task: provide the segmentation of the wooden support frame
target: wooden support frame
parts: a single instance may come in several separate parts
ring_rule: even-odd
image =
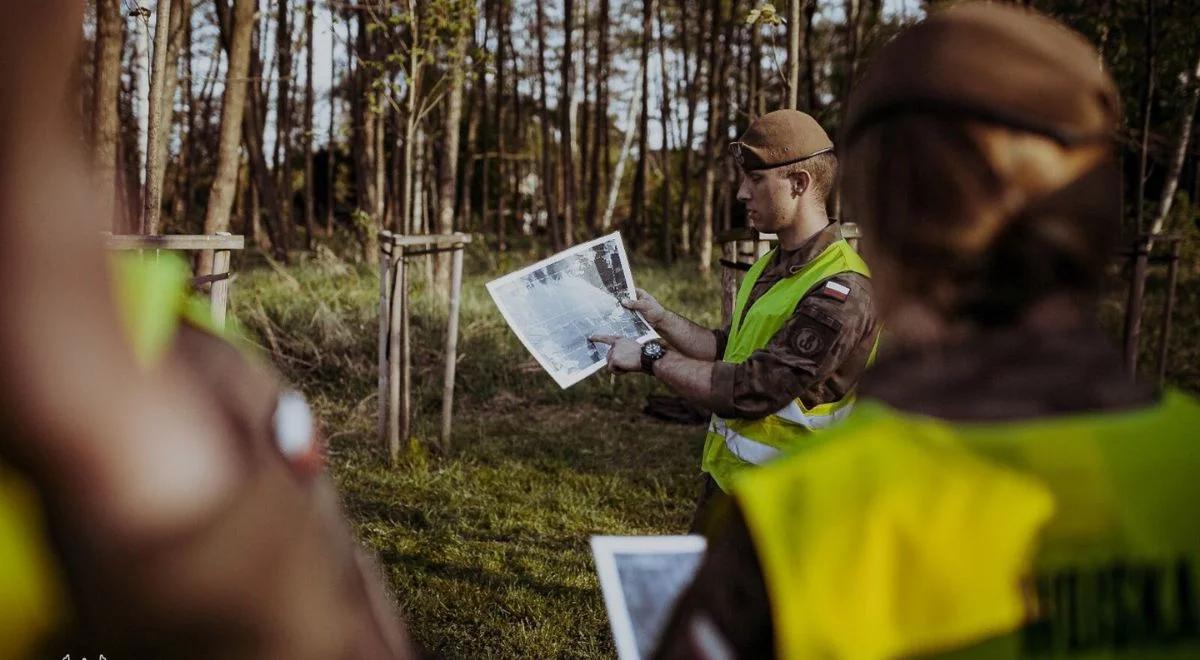
[[[444,345],[445,365],[444,369],[439,447],[444,453],[450,448],[457,355],[458,333],[464,249],[471,241],[471,235],[462,233],[431,235],[402,235],[384,231],[379,233],[380,266],[379,336],[378,427],[380,441],[387,449],[391,464],[397,463],[402,443],[410,437],[412,424],[411,393],[411,355],[409,271],[407,261],[410,257],[438,252],[451,252],[451,272],[447,322]]]
[[[151,250],[192,251],[213,250],[212,268],[210,272],[198,274],[201,282],[209,284],[210,307],[214,323],[219,328],[225,327],[231,281],[230,272],[232,251],[245,249],[245,237],[222,232],[211,235],[121,235],[105,234],[106,248],[111,251],[144,251]]]
[[[722,293],[721,302],[721,317],[723,325],[730,322],[736,294],[744,274],[754,263],[771,249],[772,242],[778,240],[774,234],[765,234],[748,227],[743,227],[722,232],[714,238],[714,242],[720,246],[720,255]],[[860,233],[857,225],[850,223],[842,223],[842,235],[856,248]]]
[[[1173,234],[1144,234],[1134,240],[1130,249],[1120,255],[1125,258],[1131,273],[1124,322],[1124,357],[1126,369],[1132,379],[1137,375],[1141,342],[1141,330],[1146,284],[1150,268],[1157,265],[1167,265],[1166,290],[1159,330],[1156,372],[1156,382],[1160,387],[1165,379],[1169,342],[1172,325],[1178,276],[1178,266],[1181,237]]]

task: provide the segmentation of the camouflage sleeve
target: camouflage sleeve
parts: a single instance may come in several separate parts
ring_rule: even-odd
[[[774,656],[774,636],[769,601],[759,561],[742,514],[726,499],[726,520],[709,538],[708,550],[694,581],[681,596],[665,628],[654,657],[659,660],[691,658],[765,658]]]
[[[753,419],[763,417],[779,409],[815,385],[827,379],[849,359],[862,362],[859,368],[864,368],[869,350],[858,350],[875,327],[869,278],[852,273],[842,273],[819,284],[797,306],[792,316],[763,349],[757,350],[741,364],[716,362],[712,375],[712,387],[717,404],[714,411],[724,417]],[[825,282],[840,284],[838,289],[826,289]],[[849,289],[848,293],[842,294],[840,287]]]

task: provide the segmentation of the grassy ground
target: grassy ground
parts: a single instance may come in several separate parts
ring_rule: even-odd
[[[656,389],[646,377],[597,375],[563,392],[544,374],[508,329],[482,286],[488,279],[536,260],[532,253],[515,251],[499,257],[474,246],[468,258],[463,300],[454,444],[449,456],[433,455],[423,449],[436,435],[440,401],[443,312],[418,281],[413,313],[416,428],[400,467],[388,468],[375,440],[377,281],[373,266],[353,266],[324,251],[287,271],[267,264],[240,264],[233,300],[235,314],[283,372],[313,401],[331,443],[331,468],[362,541],[377,553],[417,641],[446,657],[602,657],[614,654],[588,545],[590,534],[680,533],[688,524],[696,491],[702,428],[658,423],[640,414],[646,395]],[[717,277],[699,278],[690,265],[670,269],[635,261],[635,278],[667,305],[702,323],[716,324]],[[1193,268],[1183,272],[1168,370],[1169,381],[1200,392],[1200,278]],[[1160,277],[1150,282],[1143,365],[1155,365]],[[1123,307],[1123,293],[1116,289],[1100,311],[1115,333]]]
[[[416,437],[399,468],[388,468],[375,440],[377,279],[374,269],[347,265],[326,253],[285,271],[265,265],[244,270],[234,287],[234,312],[285,373],[313,402],[332,441],[330,465],[362,541],[378,554],[417,641],[447,657],[602,657],[614,654],[587,541],[591,534],[679,533],[687,528],[693,508],[703,427],[658,423],[640,413],[653,382],[644,377],[597,375],[563,392],[543,373],[504,323],[482,285],[490,278],[534,260],[532,255],[511,252],[502,263],[476,249],[468,258],[462,312],[454,445],[448,456],[436,456],[421,449],[436,436],[440,405],[444,311],[417,284],[413,323]],[[693,268],[668,269],[635,263],[636,280],[670,306],[692,313],[699,322],[716,323],[717,278],[697,278]]]

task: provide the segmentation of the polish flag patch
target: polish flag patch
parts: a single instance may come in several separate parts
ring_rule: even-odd
[[[850,292],[850,287],[835,281],[831,280],[825,283],[821,293],[840,302],[846,301]]]

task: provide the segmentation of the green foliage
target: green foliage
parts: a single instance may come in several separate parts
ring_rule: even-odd
[[[543,373],[505,324],[483,286],[488,279],[531,261],[538,248],[498,254],[477,243],[470,245],[463,291],[454,445],[447,457],[430,453],[439,418],[445,312],[419,276],[414,279],[412,316],[415,429],[397,467],[389,469],[375,439],[378,281],[374,267],[346,264],[326,249],[288,270],[264,268],[244,270],[233,290],[234,311],[272,360],[313,402],[331,444],[329,463],[360,539],[378,555],[416,641],[446,657],[612,657],[613,650],[588,544],[590,534],[680,533],[686,529],[693,509],[703,428],[656,423],[640,413],[647,393],[664,391],[645,377],[598,374],[564,392]],[[635,278],[664,303],[707,324],[717,323],[717,278],[697,279],[691,265],[668,269],[634,261]],[[420,258],[415,258],[413,272],[424,272]]]

